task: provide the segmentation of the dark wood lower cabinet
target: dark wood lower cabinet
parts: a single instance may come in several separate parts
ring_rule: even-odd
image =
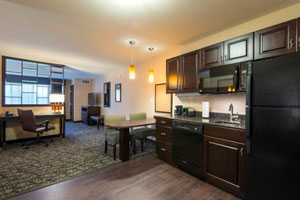
[[[204,135],[204,174],[205,172],[207,182],[217,186],[240,197],[244,196],[245,169],[245,143],[210,136]],[[220,127],[219,131],[221,134],[223,129],[226,130],[224,133],[228,132],[229,129]],[[233,133],[236,131],[232,129]],[[241,131],[237,131],[238,134]],[[210,134],[208,131],[208,135]]]
[[[157,157],[162,160],[170,164],[173,164],[172,157],[172,120],[170,119],[160,117],[156,117],[156,149]]]

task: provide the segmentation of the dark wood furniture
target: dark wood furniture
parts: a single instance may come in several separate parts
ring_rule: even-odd
[[[217,186],[238,196],[243,197],[244,193],[245,171],[245,145],[246,135],[244,130],[228,128],[218,126],[210,125],[204,125],[204,172],[206,176],[207,182],[208,182]]]
[[[199,51],[193,51],[195,52],[188,53],[183,55],[182,57],[181,80],[181,92],[197,92],[199,87],[199,77],[198,73],[199,67],[199,60],[200,56],[199,55]]]
[[[167,93],[171,93],[178,92],[181,90],[180,69],[180,57],[176,57],[174,58],[169,59],[166,61],[166,65],[167,85]]]
[[[167,93],[177,93],[198,92],[198,72],[195,73],[195,67],[199,61],[200,70],[211,67],[215,67],[224,65],[256,60],[293,53],[300,51],[300,18],[299,18],[260,30],[222,42],[191,52],[166,60],[166,67]]]
[[[103,124],[104,122],[104,116],[103,115],[99,115],[97,116],[90,116],[90,120],[96,122],[97,126],[97,130],[99,130],[100,126],[100,124]]]
[[[255,32],[255,59],[260,59],[265,58],[282,55],[296,52],[296,20],[292,20],[287,22],[286,22],[270,27],[260,30]]]
[[[82,106],[82,119],[83,123],[88,125],[92,125],[93,122],[92,121],[90,118],[92,117],[90,116],[96,116],[101,115],[101,107],[99,106]]]
[[[155,119],[153,118],[148,118],[144,120],[128,120],[117,122],[105,123],[105,126],[109,128],[116,129],[118,129],[120,134],[119,139],[119,146],[120,144],[119,151],[119,157],[122,162],[128,161],[130,159],[129,156],[129,129],[132,128],[137,127],[150,125],[154,125],[155,123]]]
[[[177,57],[167,60],[167,67],[166,71],[167,79],[167,93],[181,93],[196,92],[198,91],[199,83],[199,77],[198,73],[199,67],[199,62],[200,58],[199,51],[195,51],[183,55],[179,57]]]
[[[224,46],[223,42],[221,43],[215,44],[208,47],[203,48],[201,51],[201,68],[214,67],[223,65],[223,46]]]
[[[228,40],[224,42],[224,64],[231,64],[239,62],[250,61],[248,60],[253,60],[253,53],[254,55],[253,48],[253,33],[249,33],[251,34],[248,34]]]
[[[170,119],[160,117],[156,117],[156,151],[158,158],[170,164],[173,164],[172,157],[172,120]]]
[[[20,117],[18,116],[2,116],[4,115],[0,116],[0,126],[1,124],[0,133],[0,147],[3,148],[3,146],[6,142],[6,122],[9,121],[20,121]],[[35,117],[38,121],[42,120],[49,119],[59,118],[60,122],[60,124],[59,135],[64,138],[65,136],[65,115],[63,114],[38,114],[40,115],[35,115]]]

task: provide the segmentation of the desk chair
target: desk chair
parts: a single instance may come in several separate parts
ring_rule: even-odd
[[[155,136],[155,129],[144,126],[146,127],[139,128],[135,128],[131,130],[131,134],[135,136],[135,138],[141,140],[141,151],[144,151],[144,139],[146,142],[147,137],[150,136]],[[142,120],[147,118],[147,117],[146,113],[133,113],[131,114],[130,115],[130,120]]]
[[[44,121],[39,123],[36,123],[36,120],[32,110],[23,110],[19,109],[17,110],[19,117],[20,117],[23,130],[29,132],[33,132],[37,134],[36,138],[35,140],[30,142],[26,145],[25,149],[28,149],[31,145],[39,143],[42,143],[46,145],[44,146],[48,146],[48,143],[40,138],[40,136],[46,131],[53,130],[56,128],[53,126],[49,126],[49,120]]]

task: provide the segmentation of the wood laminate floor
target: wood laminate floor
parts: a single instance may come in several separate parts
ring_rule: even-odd
[[[112,166],[80,177],[31,192],[13,198],[10,200],[151,200],[218,200],[238,200],[238,198],[230,194],[200,180],[176,168],[157,159],[155,154],[151,154]]]

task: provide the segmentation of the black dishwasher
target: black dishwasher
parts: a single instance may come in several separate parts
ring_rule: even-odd
[[[177,167],[185,171],[202,179],[204,179],[203,164],[203,125],[198,123],[188,122],[184,121],[174,120],[172,125],[173,129],[173,150],[172,148],[173,154],[173,161]]]

